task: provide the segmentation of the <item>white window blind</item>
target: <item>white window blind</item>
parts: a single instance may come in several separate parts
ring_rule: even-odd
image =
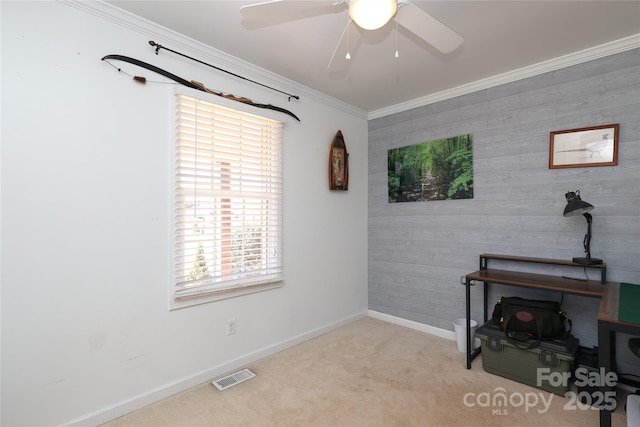
[[[187,300],[191,301],[190,305],[265,289],[282,280],[282,122],[247,113],[182,94],[176,94],[175,190],[174,195],[174,266],[173,295],[174,303]]]

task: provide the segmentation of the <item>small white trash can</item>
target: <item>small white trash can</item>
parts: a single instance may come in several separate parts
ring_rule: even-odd
[[[626,412],[627,416],[627,427],[640,427],[640,395],[631,394],[627,396]]]
[[[461,318],[453,321],[454,328],[458,350],[463,353],[466,353],[467,342],[466,339],[466,318]],[[478,324],[475,320],[470,320],[471,332],[471,340],[472,346],[475,346],[475,334]]]

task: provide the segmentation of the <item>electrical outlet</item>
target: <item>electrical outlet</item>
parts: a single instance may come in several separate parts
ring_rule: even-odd
[[[233,318],[226,321],[226,334],[227,336],[232,335],[236,333],[236,320]]]

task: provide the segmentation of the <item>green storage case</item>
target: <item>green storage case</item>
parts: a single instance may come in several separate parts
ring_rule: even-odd
[[[553,393],[563,396],[570,389],[575,362],[579,347],[579,340],[568,333],[557,339],[549,340],[542,340],[536,348],[524,350],[509,342],[504,331],[495,321],[491,320],[476,330],[476,336],[480,338],[482,347],[482,357],[484,370],[490,373],[514,380]],[[531,340],[517,345],[523,346],[536,341]]]

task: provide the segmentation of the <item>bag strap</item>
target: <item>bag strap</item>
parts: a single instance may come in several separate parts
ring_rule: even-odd
[[[524,350],[527,350],[536,348],[539,346],[541,339],[539,338],[535,341],[527,345],[522,344],[518,343],[521,342],[514,338],[514,336],[518,333],[512,332],[508,332],[506,335],[507,341],[511,344],[517,348]],[[527,339],[529,338],[527,335]]]
[[[540,319],[536,319],[537,335],[536,341],[526,345],[519,344],[531,338],[529,334],[524,333],[515,331],[510,331],[508,327],[511,321],[511,317],[504,328],[507,340],[511,344],[518,348],[523,350],[527,350],[532,349],[538,347],[541,341],[542,332],[543,326],[543,321]]]
[[[499,302],[494,309],[492,317],[495,321],[501,325],[503,329],[507,332],[508,328],[508,324],[511,320],[511,317],[505,326],[503,321],[499,320],[501,316],[501,312],[497,312],[496,310],[499,305]],[[563,333],[563,335],[571,332],[572,328],[572,320],[567,313],[563,311],[558,312],[563,316],[567,323],[569,327],[569,329]],[[541,324],[538,323],[539,319],[537,321],[538,336],[536,337],[528,334],[529,338],[538,339],[541,335]],[[545,339],[554,339],[558,337],[558,336],[554,337],[550,337]]]
[[[525,350],[532,349],[538,347],[541,341],[543,323],[541,319],[536,319],[537,337],[534,337],[530,334],[523,332],[511,331],[507,328],[512,318],[510,318],[506,325],[504,325],[505,334],[508,342],[518,348]],[[571,332],[572,326],[572,320],[565,312],[561,312],[565,317],[569,326],[569,330],[564,333],[563,335]],[[527,345],[523,345],[519,344],[527,341],[531,339],[535,339],[535,341]],[[551,340],[555,338],[547,338]]]
[[[572,320],[565,311],[560,311],[561,315],[563,315],[565,319],[566,319],[569,326],[569,327],[568,331],[565,332],[570,333],[572,329]]]

